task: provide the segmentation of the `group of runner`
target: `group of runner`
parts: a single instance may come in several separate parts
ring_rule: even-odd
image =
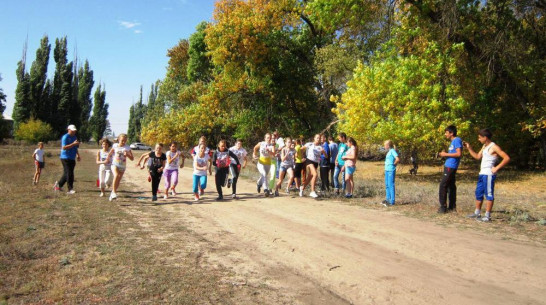
[[[339,144],[331,136],[327,139],[325,135],[316,134],[311,142],[305,143],[300,138],[294,139],[290,137],[280,138],[277,132],[265,134],[264,139],[253,147],[252,156],[256,163],[260,176],[256,185],[258,194],[263,192],[266,197],[279,196],[284,180],[288,178],[285,188],[287,194],[293,189],[299,192],[299,196],[304,196],[306,188],[310,188],[309,197],[317,198],[316,182],[320,173],[321,182],[320,191],[329,191],[332,185],[335,193],[349,198],[353,198],[354,182],[353,178],[356,168],[358,149],[356,141],[344,133],[338,135]],[[510,158],[502,149],[491,140],[493,134],[487,129],[483,129],[478,132],[478,140],[484,146],[476,153],[469,144],[457,137],[457,128],[452,125],[445,129],[445,138],[451,141],[448,151],[438,153],[439,157],[445,158],[444,170],[439,190],[439,213],[445,213],[456,210],[456,174],[464,146],[472,157],[482,161],[475,194],[476,200],[476,210],[469,217],[484,221],[490,221],[494,198],[494,184],[497,172],[509,162]],[[193,192],[195,200],[200,200],[207,186],[207,176],[212,174],[212,167],[215,166],[215,182],[219,200],[224,199],[222,187],[232,188],[232,198],[237,198],[237,183],[241,169],[246,167],[248,153],[242,146],[242,141],[238,139],[233,147],[227,148],[226,140],[221,140],[214,151],[206,147],[207,140],[204,136],[199,139],[199,144],[189,151],[193,161]],[[178,169],[184,166],[185,157],[178,147],[177,143],[173,142],[164,154],[162,144],[156,144],[154,150],[141,156],[136,165],[142,169],[147,168],[149,172],[148,180],[152,187],[152,201],[156,201],[161,178],[165,177],[165,187],[164,200],[176,195],[178,181]],[[126,168],[126,159],[135,160],[127,140],[127,134],[119,134],[117,143],[113,144],[106,138],[101,140],[101,147],[96,156],[96,162],[99,166],[99,178],[97,182],[101,197],[105,196],[105,190],[111,187],[110,201],[117,199],[117,191]],[[81,159],[78,152],[79,142],[75,135],[77,127],[69,125],[61,141],[61,162],[63,166],[63,176],[55,184],[54,189],[60,191],[66,182],[69,189],[67,194],[74,194],[73,184],[75,161]],[[384,146],[386,152],[385,165],[385,178],[386,198],[383,202],[384,206],[395,205],[395,179],[396,167],[400,159],[392,141],[386,139]],[[33,184],[37,184],[44,165],[43,143],[39,143],[38,147],[33,154],[36,166]],[[486,203],[486,215],[481,218],[481,208],[485,197]],[[497,164],[499,157],[502,161]]]

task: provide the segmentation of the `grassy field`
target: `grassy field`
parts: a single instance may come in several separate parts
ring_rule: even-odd
[[[133,304],[137,303],[218,304],[236,304],[241,294],[252,294],[221,280],[230,274],[219,267],[211,268],[203,267],[201,253],[195,249],[199,243],[207,242],[181,225],[162,229],[173,233],[164,237],[160,243],[149,236],[161,232],[151,232],[138,225],[136,219],[124,210],[129,207],[99,199],[95,183],[97,166],[90,161],[94,157],[90,153],[81,155],[88,161],[77,164],[75,188],[78,194],[71,196],[64,193],[56,194],[52,191],[53,182],[60,177],[62,169],[58,156],[58,149],[46,150],[46,165],[40,184],[32,187],[33,163],[31,158],[33,147],[1,146],[0,151],[0,167],[3,171],[0,180],[0,233],[0,304],[97,303]],[[182,243],[184,248],[174,248]]]

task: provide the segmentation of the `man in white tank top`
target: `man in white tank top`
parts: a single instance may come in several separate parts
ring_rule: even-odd
[[[497,145],[491,141],[492,133],[487,129],[483,129],[478,132],[478,141],[483,144],[482,148],[477,154],[472,148],[469,143],[464,142],[464,145],[475,159],[482,160],[481,166],[475,194],[476,196],[476,208],[474,214],[467,216],[470,218],[476,218],[477,220],[487,222],[491,220],[491,212],[494,202],[494,180],[495,182],[497,172],[510,161],[510,157]],[[481,218],[481,209],[484,195],[486,200],[486,210],[485,217]],[[496,164],[498,157],[502,158],[502,160],[497,166]]]

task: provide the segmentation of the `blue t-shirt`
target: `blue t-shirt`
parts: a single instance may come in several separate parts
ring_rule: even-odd
[[[335,164],[335,161],[337,157],[338,151],[338,144],[334,142],[329,144],[330,154],[330,162],[331,164]]]
[[[338,150],[337,161],[339,165],[340,166],[344,166],[345,162],[345,160],[342,160],[342,157],[346,155],[348,148],[348,146],[344,143],[340,143],[338,146]]]
[[[448,152],[449,153],[455,153],[458,147],[462,150],[463,145],[462,141],[459,137],[455,137],[452,141],[449,147]],[[447,157],[445,163],[445,167],[451,168],[453,169],[457,169],[460,161],[460,156],[459,158],[451,157]]]
[[[61,142],[61,150],[60,159],[64,159],[75,160],[78,150],[78,146],[75,146],[67,150],[62,149],[65,146],[71,144],[77,140],[77,136],[71,136],[67,132],[62,138]]]
[[[328,167],[330,163],[329,159],[330,151],[329,144],[326,142],[322,144],[322,146],[327,156],[321,155],[321,159],[320,164],[321,167]]]
[[[391,148],[386,155],[385,162],[385,171],[395,171],[396,169],[396,165],[394,164],[395,160],[398,156],[398,154],[395,149]]]

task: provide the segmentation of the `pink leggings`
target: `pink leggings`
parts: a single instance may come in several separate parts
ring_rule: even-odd
[[[176,187],[176,186],[178,182],[178,169],[174,169],[176,170],[166,170],[164,171],[165,183],[165,189],[168,190],[171,186],[172,183],[172,187]]]

